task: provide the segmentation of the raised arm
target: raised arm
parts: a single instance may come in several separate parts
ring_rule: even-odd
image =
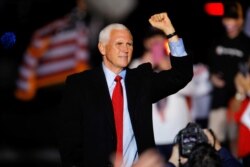
[[[164,32],[167,37],[169,46],[170,48],[170,56],[172,68],[169,70],[162,71],[153,75],[152,94],[152,101],[153,103],[167,96],[177,92],[178,91],[184,87],[185,87],[188,82],[192,79],[193,73],[193,69],[192,58],[186,53],[184,45],[182,39],[178,37],[172,24],[166,12],[162,12],[164,13],[160,13],[152,15],[149,19],[149,23],[154,27]]]
[[[149,20],[149,22],[152,26],[161,30],[166,34],[169,41],[169,42],[173,42],[178,41],[178,37],[172,24],[166,12],[164,12],[162,13],[156,14],[151,16]]]

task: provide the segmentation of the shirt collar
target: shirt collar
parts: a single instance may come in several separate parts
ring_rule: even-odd
[[[116,74],[107,68],[104,64],[103,62],[102,65],[106,79],[109,89],[110,88],[114,82],[114,80],[117,74]],[[126,69],[125,69],[121,71],[118,75],[122,77],[123,79],[123,81],[126,75]]]

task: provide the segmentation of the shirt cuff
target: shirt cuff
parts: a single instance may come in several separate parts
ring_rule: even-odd
[[[185,50],[182,38],[178,38],[180,39],[176,42],[169,42],[170,51],[172,56],[176,57],[180,57],[187,56],[187,54]]]

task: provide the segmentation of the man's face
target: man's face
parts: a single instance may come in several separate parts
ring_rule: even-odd
[[[233,38],[237,37],[240,32],[241,32],[243,24],[243,19],[241,18],[236,19],[234,18],[223,18],[222,21],[223,24],[229,37],[232,38]]]
[[[127,30],[112,30],[111,32],[109,41],[106,44],[106,45],[102,43],[99,43],[99,49],[103,57],[104,64],[112,71],[116,73],[119,73],[123,68],[127,67],[131,60],[133,49],[133,41],[131,33]]]

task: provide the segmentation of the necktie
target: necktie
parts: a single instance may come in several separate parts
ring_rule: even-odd
[[[123,151],[123,95],[121,82],[120,82],[122,78],[118,74],[115,79],[116,83],[115,87],[113,91],[112,97],[112,101],[114,113],[115,124],[116,132],[117,141],[116,150],[116,155],[122,155]]]

